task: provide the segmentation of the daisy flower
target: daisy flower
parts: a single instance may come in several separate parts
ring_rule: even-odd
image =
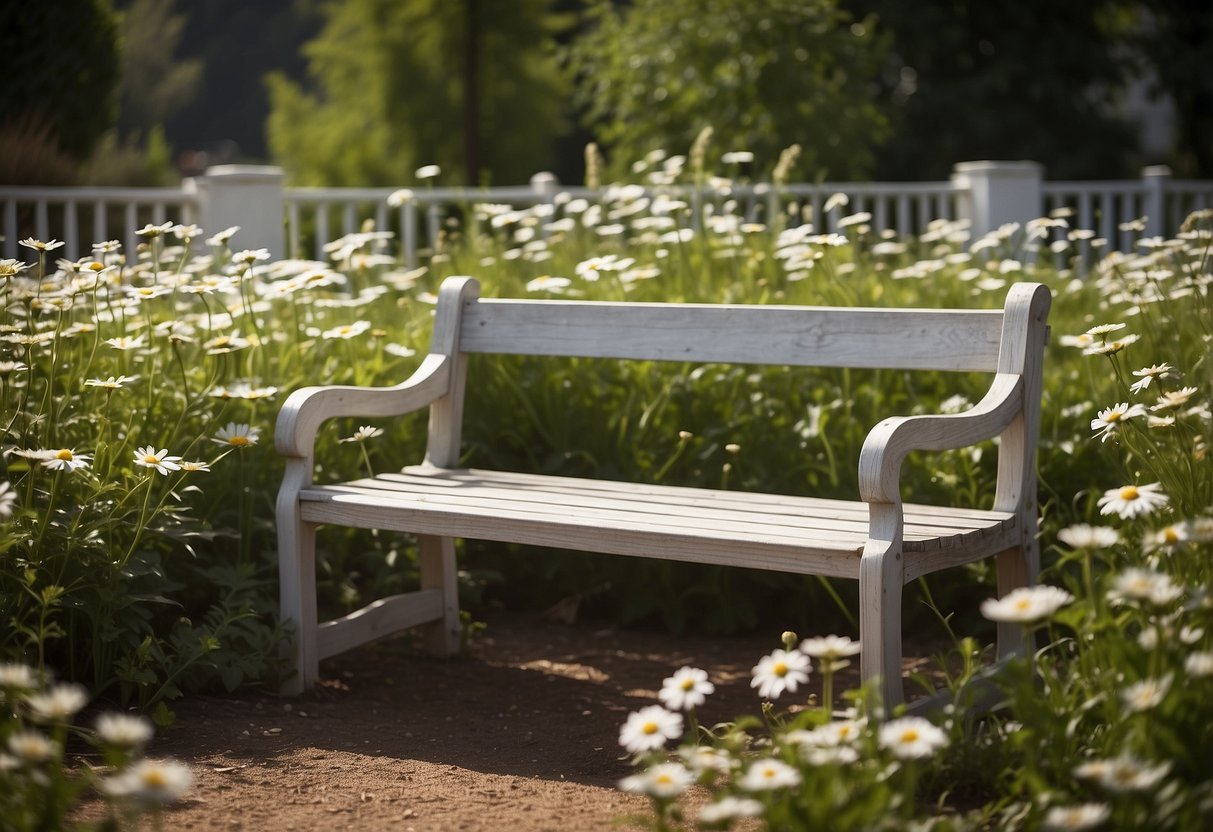
[[[209,463],[202,461],[197,461],[181,460],[179,464],[182,471],[187,473],[200,472],[210,472],[210,468]]]
[[[192,786],[193,777],[189,767],[179,762],[168,760],[141,760],[117,775],[101,782],[100,790],[109,796],[130,798],[142,803],[163,804],[179,799]]]
[[[36,679],[34,669],[26,665],[18,663],[0,663],[0,689],[13,690],[32,689],[35,685]]]
[[[1058,531],[1058,540],[1075,549],[1096,549],[1105,548],[1116,544],[1119,539],[1119,533],[1114,529],[1107,527],[1092,526],[1085,524],[1077,524]]]
[[[127,351],[138,349],[145,346],[145,340],[143,334],[136,337],[122,336],[106,339],[105,343],[118,350]]]
[[[1159,679],[1148,678],[1129,686],[1122,691],[1122,699],[1130,712],[1141,712],[1152,709],[1162,702],[1169,690],[1173,679],[1171,674]]]
[[[123,375],[115,377],[111,376],[105,379],[88,379],[84,382],[84,386],[102,388],[111,390],[120,389],[137,380],[137,376],[130,377]]]
[[[385,431],[381,428],[370,426],[361,426],[351,436],[338,440],[342,443],[359,442],[364,442],[368,440],[382,435]]]
[[[1129,600],[1146,601],[1157,606],[1167,606],[1183,595],[1183,589],[1174,583],[1168,575],[1142,568],[1127,568],[1116,578],[1109,594],[1113,600]]]
[[[1117,340],[1105,341],[1093,345],[1084,350],[1084,353],[1088,355],[1111,355],[1120,352],[1126,347],[1136,342],[1141,337],[1135,334],[1131,334]]]
[[[1204,677],[1213,676],[1213,652],[1209,651],[1198,651],[1192,653],[1187,656],[1184,663],[1185,670],[1191,677]]]
[[[1123,421],[1136,417],[1146,415],[1147,411],[1143,405],[1139,404],[1118,403],[1097,413],[1097,417],[1091,421],[1090,426],[1093,431],[1100,431],[1100,439],[1105,442],[1118,428]]]
[[[658,695],[663,704],[672,711],[691,710],[706,702],[706,696],[714,692],[715,687],[708,679],[707,673],[701,669],[684,666],[663,681],[663,685]]]
[[[41,722],[65,722],[88,702],[88,692],[81,686],[73,684],[59,684],[44,692],[30,695],[25,700],[34,720]]]
[[[801,652],[778,649],[763,658],[752,670],[751,687],[758,688],[759,695],[765,699],[775,699],[785,691],[795,692],[799,685],[807,683],[811,669],[809,658]]]
[[[51,251],[60,248],[66,244],[62,241],[53,239],[49,241],[45,242],[30,237],[19,241],[20,245],[43,252]]]
[[[946,734],[939,728],[924,718],[911,716],[890,721],[879,728],[878,740],[880,746],[889,750],[897,757],[907,759],[928,757],[947,744]]]
[[[1173,369],[1168,363],[1163,363],[1133,371],[1133,375],[1139,379],[1130,386],[1131,392],[1136,393],[1148,388],[1155,379],[1169,378],[1172,374]]]
[[[1157,403],[1149,409],[1153,412],[1181,407],[1189,401],[1192,395],[1199,390],[1195,387],[1187,386],[1174,391],[1167,392],[1158,397]]]
[[[735,796],[725,796],[716,802],[703,807],[698,814],[700,824],[713,825],[743,817],[757,817],[763,813],[763,806],[760,802],[751,798],[743,798]]]
[[[806,638],[800,645],[800,650],[810,656],[819,659],[833,660],[858,655],[861,651],[861,644],[846,636],[828,635],[821,637]]]
[[[260,429],[247,424],[230,422],[225,427],[220,429],[212,441],[221,445],[228,445],[238,448],[249,447],[258,443]]]
[[[54,742],[39,732],[27,729],[17,731],[9,736],[7,744],[10,751],[19,759],[28,763],[44,763],[55,755],[57,748]]]
[[[1152,789],[1166,776],[1170,769],[1170,763],[1163,763],[1152,767],[1128,754],[1112,760],[1093,760],[1078,766],[1074,771],[1075,776],[1096,782],[1108,791],[1119,793]]]
[[[1168,501],[1167,496],[1160,491],[1160,484],[1154,483],[1143,485],[1131,485],[1109,490],[1098,500],[1102,515],[1118,514],[1123,520],[1148,514],[1165,505]]]
[[[1051,807],[1046,813],[1043,820],[1043,828],[1052,832],[1062,832],[1066,830],[1088,830],[1099,826],[1108,820],[1110,816],[1110,809],[1106,804],[1096,803],[1085,803],[1072,806]]]
[[[156,451],[153,445],[149,445],[134,451],[134,463],[139,466],[150,468],[166,476],[172,471],[181,470],[181,457],[168,455],[167,448]]]
[[[659,705],[652,705],[630,714],[620,732],[619,742],[624,748],[633,753],[658,749],[664,746],[667,740],[675,739],[682,734],[683,720],[681,715],[667,710]]]
[[[981,612],[988,619],[1000,622],[1032,623],[1052,616],[1057,610],[1074,600],[1074,596],[1062,589],[1046,585],[1040,585],[1029,587],[1020,587],[1013,590],[1001,599],[988,599],[981,604]]]
[[[801,776],[799,771],[783,762],[772,758],[756,760],[747,770],[737,784],[746,791],[766,791],[797,786],[801,781]]]
[[[629,792],[643,794],[658,798],[672,798],[683,792],[691,783],[693,779],[691,772],[680,763],[666,762],[654,766],[639,774],[630,776],[620,781],[620,789]]]
[[[107,713],[99,716],[96,722],[96,735],[106,744],[121,748],[134,748],[143,745],[152,738],[154,731],[152,724],[145,718],[131,714],[115,713]]]
[[[321,337],[327,340],[340,339],[344,339],[348,340],[364,333],[370,329],[371,325],[369,321],[360,320],[351,324],[343,325],[327,330],[321,333]]]
[[[59,449],[39,452],[42,466],[52,470],[65,470],[69,472],[88,467],[91,461],[91,455],[85,454],[77,454],[72,448]]]

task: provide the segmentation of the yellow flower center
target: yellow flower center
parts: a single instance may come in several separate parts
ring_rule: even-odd
[[[153,768],[144,771],[142,779],[144,786],[152,788],[164,788],[167,784],[167,780],[161,770]]]
[[[1126,486],[1121,489],[1119,493],[1120,499],[1124,501],[1132,501],[1138,499],[1139,495],[1138,489],[1134,486]]]
[[[776,676],[781,677],[785,676],[788,672],[789,668],[787,664],[783,662],[777,662],[772,666],[772,671]]]
[[[1015,605],[1016,610],[1021,611],[1027,611],[1031,607],[1031,603],[1030,599],[1026,598],[1021,598]]]
[[[62,449],[56,452],[55,457],[56,458],[63,461],[71,461],[75,458],[73,452],[69,449]]]
[[[659,775],[655,778],[655,782],[659,785],[663,786],[672,784],[673,778],[669,775],[664,773]]]
[[[1119,411],[1112,411],[1105,417],[1105,421],[1110,423],[1118,421],[1123,417],[1123,413]]]
[[[229,443],[234,446],[241,447],[247,446],[251,444],[249,438],[243,435],[229,437]]]
[[[645,723],[642,727],[642,732],[647,735],[651,735],[657,733],[658,729],[657,723],[651,721]]]
[[[919,733],[916,729],[910,728],[904,731],[900,737],[900,741],[907,744],[915,742],[919,739]]]
[[[772,768],[767,768],[763,770],[763,777],[770,779],[775,777],[777,772]]]
[[[1172,525],[1163,530],[1163,539],[1166,543],[1171,544],[1179,542],[1180,538],[1178,533]]]
[[[143,457],[143,461],[148,464],[152,465],[159,464],[161,460],[155,455],[148,454]]]
[[[690,691],[694,688],[694,684],[695,684],[693,679],[687,678],[682,681],[681,686],[682,691]]]

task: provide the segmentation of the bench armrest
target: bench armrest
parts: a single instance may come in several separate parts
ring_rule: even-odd
[[[287,457],[310,458],[319,427],[328,418],[353,416],[370,417],[397,416],[419,409],[448,394],[452,360],[446,355],[430,354],[407,380],[398,385],[387,387],[330,386],[302,388],[293,392],[285,402],[278,416],[274,442],[279,453]]]
[[[958,414],[909,416],[885,419],[874,427],[868,435],[861,450],[859,469],[860,496],[865,502],[901,505],[899,485],[901,465],[908,453],[915,450],[939,451],[965,447],[997,436],[1022,413],[1024,385],[1022,375],[999,373],[980,402],[969,410]]]

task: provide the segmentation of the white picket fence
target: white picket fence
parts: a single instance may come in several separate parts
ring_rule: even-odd
[[[520,207],[550,202],[555,213],[566,199],[602,200],[604,191],[561,186],[549,176],[537,176],[532,185],[478,189],[417,187],[399,206],[388,205],[393,188],[287,188],[280,169],[226,165],[183,183],[181,188],[0,188],[0,231],[3,257],[20,259],[19,239],[63,239],[61,255],[73,260],[88,253],[94,241],[119,239],[132,251],[139,239],[134,232],[145,224],[169,221],[198,224],[210,233],[239,224],[236,246],[268,249],[276,256],[324,258],[323,245],[338,236],[358,230],[370,219],[376,228],[395,231],[403,262],[414,266],[425,248],[435,247],[448,216],[475,203],[507,204]],[[1173,180],[1165,167],[1146,168],[1138,181],[1043,182],[1041,165],[1030,162],[973,162],[956,164],[951,180],[939,182],[789,184],[776,189],[760,183],[675,190],[692,208],[692,221],[698,221],[705,203],[726,204],[750,221],[763,222],[793,203],[822,230],[832,230],[841,216],[866,211],[875,232],[891,231],[899,236],[921,233],[935,219],[968,219],[975,237],[1008,222],[1022,222],[1067,208],[1071,227],[1091,229],[1115,247],[1130,250],[1138,237],[1172,234],[1190,211],[1213,206],[1213,181]],[[845,208],[824,212],[825,202],[839,192],[849,197]],[[1121,231],[1123,222],[1148,217],[1143,231]]]

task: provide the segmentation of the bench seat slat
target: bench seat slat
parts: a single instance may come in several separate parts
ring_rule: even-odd
[[[304,521],[493,540],[619,554],[761,568],[855,579],[868,531],[865,504],[845,501],[647,485],[642,493],[608,481],[523,475],[515,473],[414,467],[403,472],[338,485],[308,488],[299,494]],[[906,505],[907,579],[947,565],[973,560],[1006,547],[1016,533],[1016,518],[1010,513],[966,510],[950,519],[946,509]],[[924,560],[916,569],[909,562],[917,556]]]
[[[487,504],[502,500],[514,503],[550,503],[590,510],[627,511],[639,517],[651,514],[689,524],[720,517],[722,505],[728,507],[735,503],[707,500],[687,500],[686,490],[656,489],[642,495],[624,488],[598,490],[595,481],[551,477],[545,488],[534,482],[522,487],[496,479],[495,472],[473,472],[491,475],[477,478],[462,476],[458,489],[433,489],[424,477],[403,478],[389,475],[342,484],[342,488],[365,489],[415,495],[416,499],[427,502],[455,504]],[[869,529],[866,504],[832,500],[816,501],[811,514],[806,514],[803,506],[774,494],[768,500],[747,505],[744,513],[732,512],[734,519],[773,529],[786,528],[796,535],[806,529],[839,530],[866,535]],[[907,539],[933,538],[963,530],[976,530],[990,526],[989,514],[983,517],[965,517],[928,516],[920,520],[916,518],[906,526]],[[737,492],[707,492],[719,497]]]

